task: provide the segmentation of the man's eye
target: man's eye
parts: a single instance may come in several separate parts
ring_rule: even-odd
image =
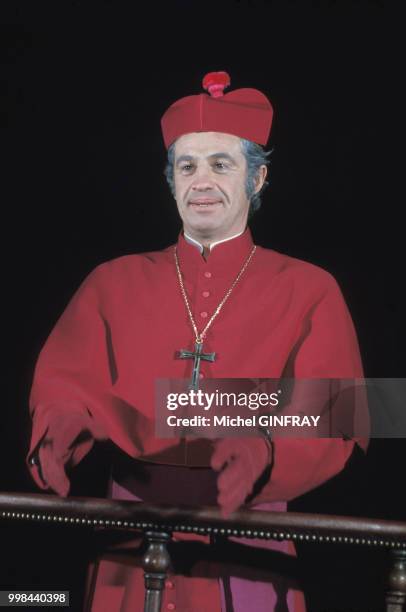
[[[219,169],[225,169],[226,167],[225,163],[223,162],[215,162],[215,167]]]
[[[182,166],[181,167],[182,172],[184,170],[188,171],[191,170],[192,166],[191,164],[186,164]]]

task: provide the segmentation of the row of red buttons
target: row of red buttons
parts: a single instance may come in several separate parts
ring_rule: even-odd
[[[206,290],[202,292],[202,296],[206,298],[210,296],[210,292]],[[203,318],[207,318],[208,314],[206,311],[202,311],[199,315]],[[212,276],[211,272],[207,271],[203,273],[206,278],[211,278]]]
[[[207,299],[210,295],[210,291],[205,290],[205,291],[202,292],[202,296]],[[208,312],[206,311],[202,311],[199,315],[203,318],[207,318],[208,316]],[[206,278],[210,278],[212,277],[212,273],[208,271],[207,271],[203,273]],[[204,378],[204,375],[201,371],[199,374],[199,378],[201,379]]]
[[[174,589],[174,582],[170,580],[166,580],[165,583],[165,587],[168,589]],[[169,602],[166,607],[168,611],[169,610],[173,610],[172,611],[176,609],[176,607],[175,603],[171,602]]]

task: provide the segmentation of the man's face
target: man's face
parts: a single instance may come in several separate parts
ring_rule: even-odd
[[[182,219],[185,232],[204,244],[230,237],[243,231],[246,225],[249,207],[249,201],[246,195],[245,185],[247,166],[239,138],[233,135],[214,132],[202,132],[183,135],[176,141],[174,167],[175,196],[179,213]]]

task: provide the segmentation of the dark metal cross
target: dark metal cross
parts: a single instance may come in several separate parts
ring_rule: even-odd
[[[183,349],[180,350],[179,354],[179,358],[184,359],[189,359],[193,358],[194,360],[191,382],[190,381],[189,389],[194,390],[198,390],[199,381],[200,361],[203,360],[207,361],[214,362],[216,353],[203,353],[203,341],[195,341],[195,350],[191,351]]]

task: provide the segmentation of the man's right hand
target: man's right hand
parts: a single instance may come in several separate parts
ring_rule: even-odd
[[[66,497],[70,489],[70,482],[65,470],[72,462],[77,463],[92,447],[95,439],[105,439],[104,432],[95,426],[90,415],[86,413],[69,413],[53,414],[47,432],[36,452],[36,457],[38,465],[38,473],[45,487],[52,490],[62,497]],[[74,458],[74,453],[80,455]]]

